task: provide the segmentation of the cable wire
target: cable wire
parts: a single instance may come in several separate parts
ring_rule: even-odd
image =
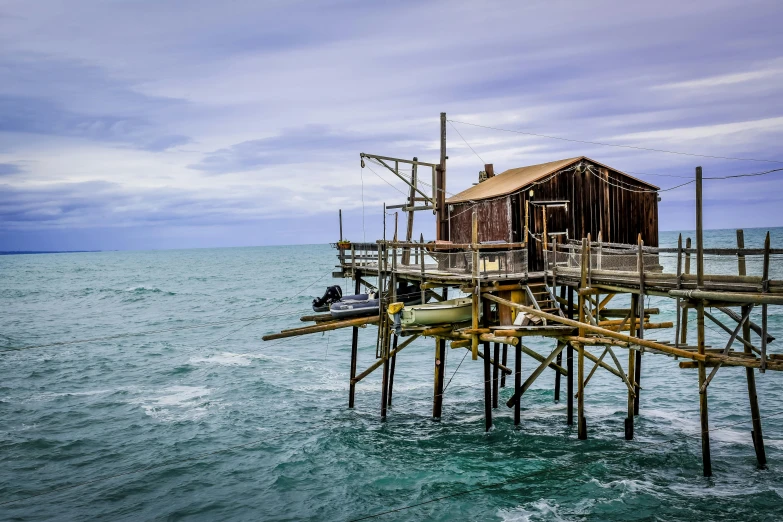
[[[585,140],[573,139],[541,134],[501,128],[488,126],[456,120],[446,120],[450,122],[457,123],[488,129],[525,135],[578,143],[639,150],[696,157],[737,161],[747,161],[773,163],[783,163],[783,161],[763,159],[716,156],[652,148],[637,146],[613,144]]]
[[[467,141],[459,131],[450,120],[447,120],[463,141],[478,158],[481,162],[483,167],[486,163],[480,156]]]

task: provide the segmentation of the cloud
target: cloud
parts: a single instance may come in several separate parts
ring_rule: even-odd
[[[17,174],[24,171],[18,165],[7,163],[0,163],[0,176],[3,176]]]
[[[353,215],[364,205],[369,229],[383,202],[399,203],[407,188],[383,168],[370,165],[359,175],[359,151],[436,162],[439,154],[439,113],[444,110],[452,119],[567,138],[678,150],[708,155],[780,159],[783,38],[778,26],[779,2],[760,0],[746,4],[717,0],[708,5],[664,0],[653,5],[599,0],[589,3],[503,2],[487,6],[466,2],[329,3],[237,0],[228,10],[221,3],[195,0],[184,10],[178,3],[77,1],[77,8],[48,0],[32,3],[11,0],[0,11],[14,22],[0,26],[0,164],[6,165],[0,197],[2,228],[35,237],[33,230],[56,230],[64,236],[97,227],[139,227],[189,230],[193,247],[213,244],[209,226],[222,226],[226,237],[243,243],[248,228],[258,227],[260,240],[284,241],[286,220],[322,222],[338,207]],[[448,190],[455,193],[473,184],[484,161],[494,163],[496,171],[583,154],[666,188],[680,182],[699,164],[711,175],[757,171],[757,165],[590,145],[463,126],[458,128],[482,160],[448,127]],[[735,195],[737,212],[756,220],[771,219],[749,210],[778,199],[767,181],[745,178],[706,189],[717,200]],[[692,199],[691,186],[665,193],[660,209],[662,228],[673,228]],[[417,231],[431,236],[431,226],[417,217]],[[710,223],[731,226],[727,212]]]
[[[333,157],[342,151],[354,157],[367,146],[393,146],[396,142],[404,140],[407,136],[400,134],[386,134],[364,135],[336,130],[326,125],[307,125],[299,128],[283,130],[280,134],[260,139],[246,141],[208,153],[197,163],[188,166],[189,168],[215,174],[246,171],[270,165],[285,165],[302,162],[305,155],[311,158],[315,155],[322,157],[329,156]]]
[[[0,132],[11,134],[31,134],[80,138],[86,140],[129,146],[147,151],[161,151],[191,142],[191,138],[178,133],[171,133],[158,121],[159,115],[183,105],[181,100],[145,95],[135,91],[131,82],[114,78],[103,68],[45,55],[23,54],[15,56],[0,56],[0,71],[6,80],[0,86]]]

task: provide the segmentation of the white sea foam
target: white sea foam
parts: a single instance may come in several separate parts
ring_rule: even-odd
[[[563,522],[567,520],[561,516],[558,512],[559,505],[553,499],[541,499],[510,509],[500,509],[497,514],[503,522],[530,522],[543,520],[557,522]]]
[[[197,420],[207,415],[210,407],[217,402],[204,399],[212,392],[209,388],[196,386],[173,386],[163,389],[156,397],[143,397],[131,402],[141,405],[147,415],[160,420],[166,421]]]

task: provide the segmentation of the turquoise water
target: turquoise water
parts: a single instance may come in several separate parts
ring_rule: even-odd
[[[623,439],[627,389],[613,375],[598,371],[586,390],[589,441],[577,441],[575,429],[565,424],[566,403],[553,403],[553,374],[548,370],[523,397],[522,430],[514,430],[512,411],[503,405],[512,390],[503,389],[491,434],[483,433],[483,365],[467,357],[454,373],[466,350],[448,350],[445,375],[453,380],[445,393],[443,420],[431,421],[433,340],[418,340],[398,356],[393,405],[386,423],[379,422],[380,371],[358,384],[355,410],[347,409],[350,329],[263,344],[262,334],[302,325],[297,317],[309,311],[310,301],[329,284],[335,253],[325,246],[0,256],[0,349],[192,325],[270,314],[257,321],[0,354],[0,504],[86,481],[93,482],[0,506],[0,520],[147,520],[346,520],[399,508],[499,481],[516,481],[382,516],[376,520],[717,520],[770,520],[783,518],[783,376],[775,372],[756,375],[760,404],[763,420],[769,470],[757,470],[750,434],[750,415],[743,369],[721,369],[709,390],[714,478],[701,477],[697,374],[662,356],[644,355],[640,414],[632,443]],[[359,370],[374,362],[374,329],[361,329]],[[783,339],[783,316],[772,306],[770,322],[775,353]],[[707,231],[707,246],[734,246],[734,231]],[[664,308],[660,320],[674,320],[674,310],[669,300],[652,298],[649,305]],[[762,246],[762,230],[747,230],[746,247]],[[553,340],[527,343],[541,352],[551,348]],[[676,245],[676,234],[661,233],[661,245]],[[655,330],[647,337],[671,339],[672,330]],[[773,229],[773,246],[783,245],[783,229]],[[535,368],[533,359],[522,359],[525,376]],[[773,259],[773,276],[783,278],[779,259]],[[707,341],[726,339],[711,328]],[[734,262],[716,266],[716,270],[734,271]],[[760,274],[760,264],[753,259],[748,270]],[[628,353],[618,349],[618,356],[625,365]]]

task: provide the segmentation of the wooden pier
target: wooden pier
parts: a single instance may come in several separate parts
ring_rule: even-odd
[[[526,178],[503,194],[483,188],[495,212],[483,212],[480,200],[454,197],[471,217],[467,233],[463,214],[455,220],[445,196],[445,118],[442,114],[442,153],[439,165],[361,154],[362,162],[376,158],[411,186],[409,199],[401,208],[407,215],[406,239],[398,240],[395,220],[393,239],[371,243],[337,244],[338,266],[333,276],[352,278],[357,295],[362,285],[379,291],[380,314],[340,321],[325,313],[301,317],[312,324],[263,337],[268,340],[352,327],[349,407],[354,407],[354,385],[376,370],[382,369],[381,418],[385,419],[392,397],[396,357],[415,340],[424,337],[434,338],[432,418],[437,419],[442,415],[447,349],[469,349],[473,360],[483,360],[485,430],[491,430],[493,412],[498,406],[499,388],[506,386],[506,376],[515,391],[505,405],[514,410],[514,424],[519,426],[521,396],[543,375],[554,372],[555,401],[561,399],[561,379],[565,377],[566,423],[572,424],[576,409],[577,437],[582,440],[589,438],[589,382],[597,371],[609,372],[628,394],[624,438],[634,439],[634,426],[644,388],[641,378],[645,354],[671,358],[674,368],[698,370],[698,384],[692,396],[699,401],[704,476],[712,475],[708,407],[709,386],[718,372],[744,367],[750,400],[751,436],[759,467],[767,466],[755,380],[757,372],[783,371],[783,355],[769,351],[774,338],[768,331],[768,306],[783,305],[783,281],[769,279],[770,258],[783,252],[771,249],[769,233],[763,245],[746,249],[742,230],[737,231],[737,248],[704,249],[701,207],[702,171],[695,169],[697,232],[694,249],[690,237],[667,248],[657,246],[657,188],[636,179],[633,190],[645,194],[644,216],[628,215],[627,225],[614,214],[632,213],[631,206],[614,204],[611,193],[594,191],[600,202],[594,205],[580,194],[582,211],[593,216],[594,221],[554,215],[578,197],[572,192],[544,202],[531,186],[565,171],[588,180],[594,161],[584,158],[559,162],[553,175],[550,167],[536,166],[542,178]],[[444,301],[458,291],[472,298],[472,318],[464,323],[395,328],[387,308],[401,299],[400,288],[414,288],[424,302]],[[357,374],[359,325],[377,325],[375,363]],[[425,242],[411,238],[414,211],[433,210],[437,213],[437,241]],[[669,297],[677,313],[675,323],[654,320],[660,310],[645,307],[645,296]],[[710,274],[705,269],[705,255],[736,264],[736,274]],[[725,335],[725,344],[713,347],[705,343],[705,322],[714,323]],[[541,355],[523,344],[526,337],[552,338],[550,353]],[[432,194],[422,191],[415,175],[418,164],[432,169]],[[594,177],[595,183],[608,182],[617,172],[603,165]],[[763,268],[761,274],[748,274],[746,259],[759,256]],[[631,307],[609,307],[615,297],[629,294]],[[535,370],[522,382],[523,357],[530,357]],[[688,311],[695,310],[697,331],[688,333]],[[632,244],[615,239],[629,237],[627,227],[640,226]],[[541,218],[531,219],[530,198],[536,198]],[[662,329],[675,330],[666,340],[652,333]],[[411,166],[409,179],[400,174],[400,163]],[[760,325],[751,320],[751,311],[760,309]],[[519,171],[503,181],[507,190]],[[707,309],[718,309],[726,318],[721,319]],[[550,228],[559,218],[561,231]],[[489,223],[500,215],[504,224]],[[665,271],[662,260],[676,268]]]

